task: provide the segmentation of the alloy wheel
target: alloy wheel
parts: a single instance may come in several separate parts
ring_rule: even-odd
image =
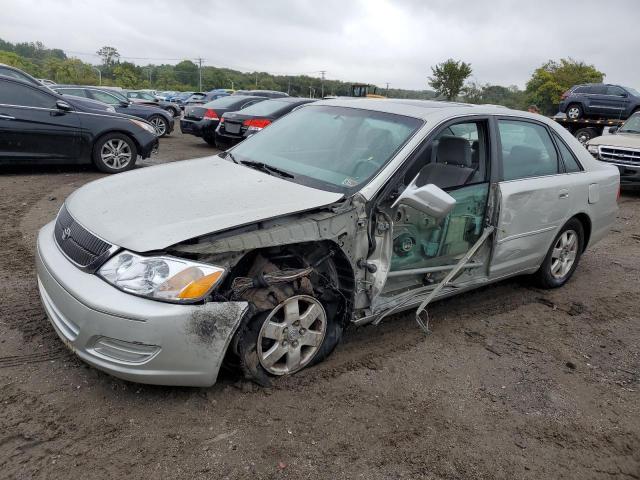
[[[111,139],[104,143],[100,152],[101,159],[106,166],[115,169],[122,169],[128,166],[132,159],[132,154],[130,146],[124,140],[118,139]]]
[[[580,112],[579,108],[577,107],[570,107],[567,112],[567,116],[571,119],[575,119],[579,118]]]
[[[553,249],[551,261],[551,275],[557,279],[563,279],[570,271],[575,262],[578,251],[578,234],[573,230],[565,230],[556,242]]]
[[[259,333],[257,341],[258,358],[263,368],[268,372],[274,375],[290,374],[301,369],[311,361],[323,343],[327,327],[327,316],[324,308],[318,300],[310,296],[300,295],[289,298],[272,310],[264,322]]]
[[[153,117],[150,121],[156,131],[157,136],[163,136],[166,132],[167,127],[165,122],[163,118],[159,117]]]

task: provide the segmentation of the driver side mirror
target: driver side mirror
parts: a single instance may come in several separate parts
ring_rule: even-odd
[[[612,126],[608,128],[608,133],[613,134],[614,134],[618,131],[619,127],[620,126]]]
[[[417,175],[411,183],[400,195],[395,201],[391,207],[394,208],[401,204],[407,205],[414,208],[419,211],[436,219],[440,219],[449,214],[456,204],[456,200],[440,188],[433,184],[428,184],[418,187],[416,183],[420,175]]]
[[[120,101],[120,106],[123,107],[128,107],[131,103],[130,101],[126,101],[122,100],[124,101]]]
[[[56,103],[56,108],[59,110],[66,112],[73,111],[73,109],[71,105],[64,101],[60,100],[59,99]]]

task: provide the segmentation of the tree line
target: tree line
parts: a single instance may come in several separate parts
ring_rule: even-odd
[[[176,64],[150,64],[142,66],[123,60],[116,47],[104,46],[96,52],[102,63],[93,65],[68,56],[62,49],[49,49],[40,42],[11,43],[0,39],[0,62],[15,66],[38,78],[46,78],[60,84],[99,84],[134,89],[151,88],[159,90],[197,91],[201,83],[204,92],[216,88],[276,90],[286,92],[293,96],[318,97],[325,95],[349,95],[352,83],[335,80],[325,80],[307,75],[274,75],[267,72],[243,72],[231,69],[208,66],[201,67],[192,60],[184,60]],[[542,113],[549,115],[556,113],[561,94],[574,84],[602,82],[605,74],[592,65],[569,58],[549,61],[535,69],[524,90],[514,85],[506,86],[468,82],[473,72],[472,65],[459,60],[449,59],[432,67],[427,83],[432,89],[418,90],[378,88],[376,93],[393,98],[437,99],[454,100],[477,104],[495,104],[517,109],[526,109],[528,105],[535,104]]]

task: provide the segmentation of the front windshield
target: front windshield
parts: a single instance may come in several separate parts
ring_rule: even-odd
[[[619,131],[619,132],[640,133],[640,114],[634,114],[623,124]]]
[[[421,119],[362,109],[317,105],[303,108],[284,117],[257,134],[244,141],[231,150],[234,161],[258,162],[292,174],[295,182],[308,184],[317,188],[344,193],[349,193],[360,187],[381,169],[408,140],[422,124]]]

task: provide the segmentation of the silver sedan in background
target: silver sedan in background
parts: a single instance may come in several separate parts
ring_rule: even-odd
[[[583,252],[606,235],[617,211],[618,168],[595,160],[567,130],[541,116],[499,107],[407,100],[334,99],[304,106],[228,151],[215,156],[134,171],[92,182],[70,195],[55,220],[40,230],[37,249],[38,279],[43,304],[58,335],[82,360],[117,377],[145,383],[204,386],[214,384],[223,359],[241,365],[245,376],[265,385],[275,376],[292,374],[323,359],[332,351],[347,326],[378,323],[398,311],[417,308],[416,321],[428,331],[426,308],[429,302],[518,275],[530,275],[543,288],[560,287],[573,276]]]

